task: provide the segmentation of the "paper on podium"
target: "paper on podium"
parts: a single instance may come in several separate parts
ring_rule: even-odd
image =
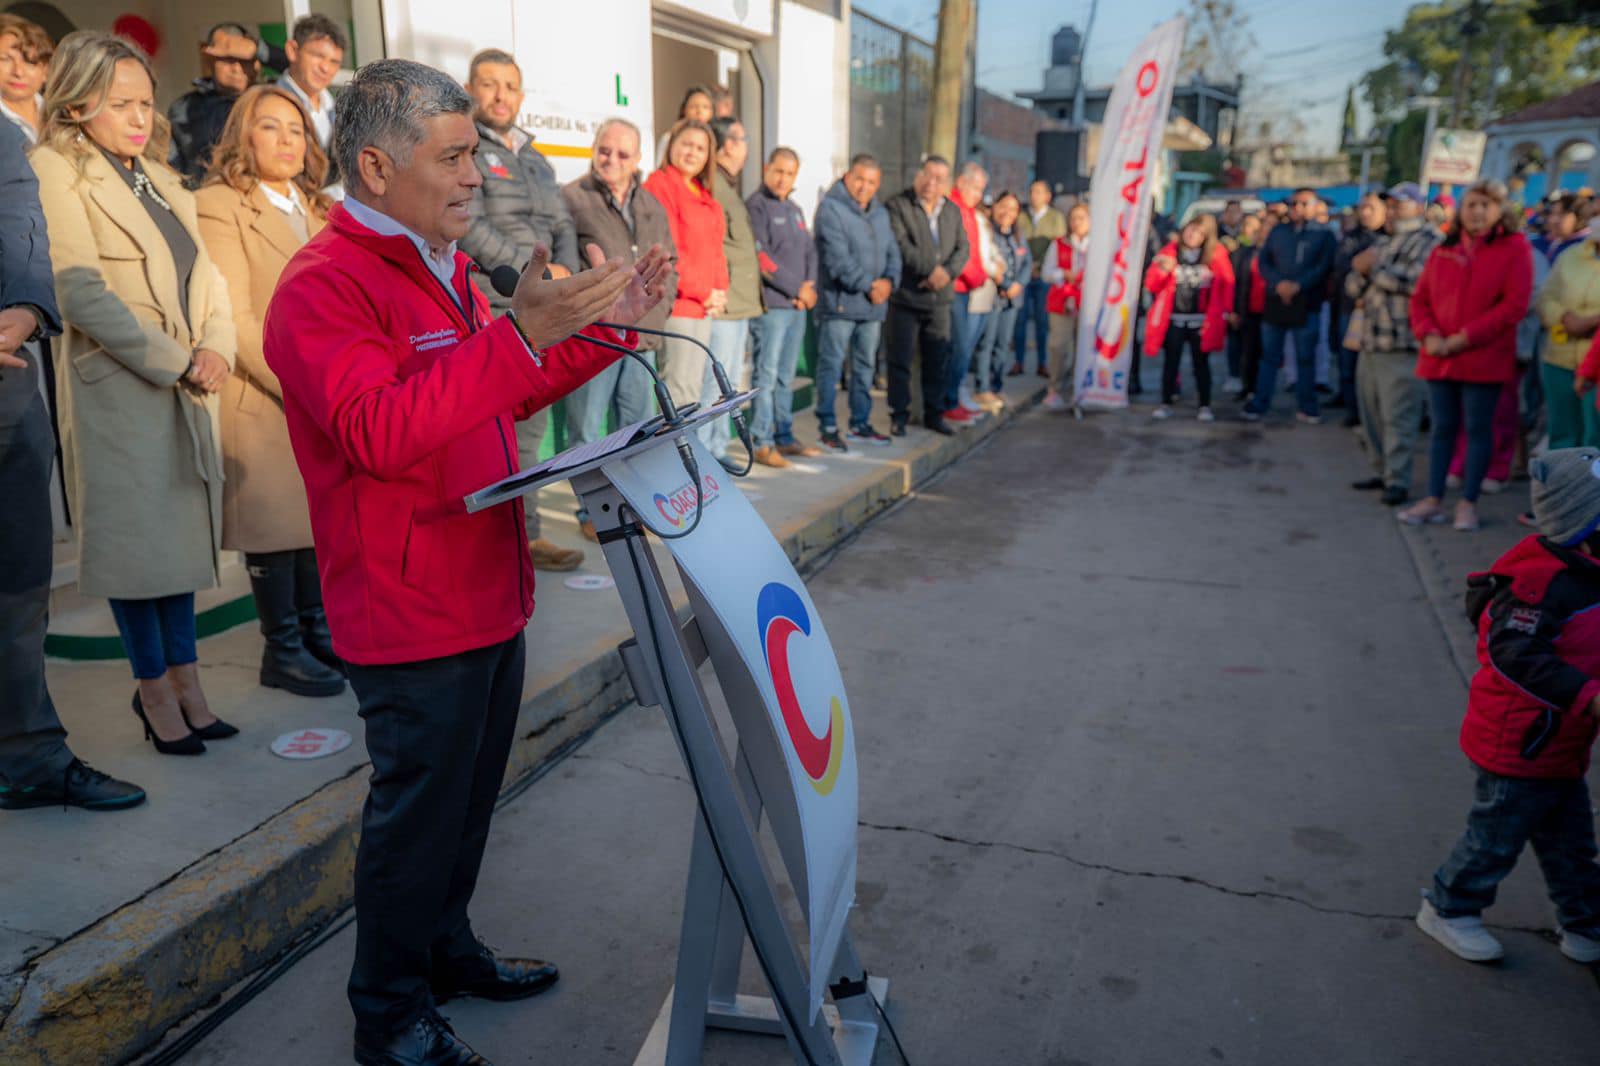
[[[644,429],[659,420],[653,417],[621,428],[603,438],[566,450],[543,462],[517,472],[472,494],[467,499],[467,510],[476,511],[503,502],[555,478],[562,473],[594,461],[628,446],[647,435]]]

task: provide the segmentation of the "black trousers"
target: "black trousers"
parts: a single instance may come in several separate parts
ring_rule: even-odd
[[[0,783],[22,788],[58,778],[74,758],[46,687],[43,646],[46,633],[52,564],[52,524],[50,482],[55,454],[55,440],[47,407],[37,391],[38,364],[30,354],[28,370],[7,369],[0,378]]]
[[[438,962],[471,954],[475,944],[467,911],[477,880],[493,812],[513,740],[523,686],[525,643],[521,634],[506,642],[444,658],[384,666],[348,665],[349,679],[358,698],[373,768],[354,873],[358,942],[347,994],[360,1028],[386,1033],[407,1025],[433,1007],[428,976]]]
[[[889,303],[885,328],[888,368],[888,400],[891,416],[897,420],[909,418],[911,401],[910,381],[913,362],[919,351],[921,355],[921,385],[925,422],[942,416],[944,396],[948,386],[946,372],[951,346],[951,311],[948,303],[941,303],[925,311]]]
[[[1247,313],[1242,316],[1239,334],[1241,339],[1240,378],[1244,385],[1246,395],[1253,392],[1258,374],[1263,350],[1261,327],[1263,318],[1259,315]]]
[[[1189,349],[1194,370],[1200,406],[1210,406],[1212,383],[1208,354],[1201,350],[1201,332],[1198,327],[1170,325],[1163,342],[1162,404],[1175,403],[1179,397],[1179,375],[1184,349]]]

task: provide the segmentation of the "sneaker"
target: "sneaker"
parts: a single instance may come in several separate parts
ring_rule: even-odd
[[[75,757],[57,779],[29,787],[18,787],[0,784],[0,810],[19,810],[50,806],[77,807],[87,810],[106,811],[126,809],[144,802],[146,795],[143,789],[95,770]]]
[[[1464,479],[1459,475],[1451,474],[1447,476],[1446,483],[1447,488],[1455,490],[1461,489],[1464,484]]]
[[[1592,935],[1571,930],[1563,930],[1560,942],[1560,949],[1563,955],[1576,962],[1586,964],[1600,962],[1600,935]],[[1595,934],[1600,934],[1600,930],[1596,930]]]
[[[766,445],[757,448],[753,459],[757,464],[776,469],[786,468],[791,465],[778,448],[772,445]]]
[[[1425,899],[1415,919],[1420,929],[1458,957],[1470,962],[1488,962],[1501,959],[1505,954],[1500,942],[1485,929],[1480,916],[1474,915],[1446,918],[1439,915],[1430,901]]]
[[[1239,417],[1244,421],[1250,423],[1257,423],[1263,420],[1263,414],[1248,407],[1245,407],[1239,413]]]
[[[1215,415],[1212,409],[1208,406],[1202,406],[1199,410],[1196,417],[1199,422],[1208,423],[1215,421]]]
[[[1406,525],[1415,526],[1442,524],[1449,520],[1437,500],[1424,499],[1411,507],[1396,513],[1397,520]]]
[[[959,406],[943,413],[943,417],[944,421],[961,425],[968,424],[975,420],[972,413],[963,407]]]
[[[1223,391],[1230,395],[1241,395],[1245,389],[1242,379],[1230,376],[1225,381],[1223,387]]]
[[[833,452],[842,453],[848,452],[848,447],[836,430],[830,429],[820,433],[819,442],[822,447]]]
[[[562,548],[542,537],[528,543],[534,566],[538,569],[553,572],[568,572],[576,570],[584,563],[584,553],[579,550]]]
[[[1172,409],[1164,404],[1157,407],[1152,413],[1152,420],[1163,421],[1171,418],[1173,415]]]
[[[858,426],[854,426],[849,430],[848,439],[856,442],[881,446],[886,446],[891,443],[890,438],[876,431],[870,424],[863,424]]]
[[[804,445],[792,441],[777,447],[780,454],[786,457],[813,458],[821,456],[825,453],[818,447],[811,445]]]
[[[1321,425],[1324,419],[1319,415],[1310,415],[1303,412],[1297,412],[1296,416],[1298,423],[1306,425]]]
[[[1497,494],[1504,491],[1507,487],[1507,482],[1497,479],[1485,477],[1481,483],[1481,492],[1489,494]]]
[[[987,408],[979,399],[977,394],[970,396],[963,396],[958,403],[958,407],[975,414],[984,412]]]
[[[1041,404],[1044,410],[1055,412],[1062,412],[1067,410],[1069,405],[1059,393],[1051,392],[1044,399]]]
[[[979,408],[990,413],[997,413],[1005,407],[1005,402],[997,393],[990,391],[977,392],[973,397],[973,401],[978,404]]]

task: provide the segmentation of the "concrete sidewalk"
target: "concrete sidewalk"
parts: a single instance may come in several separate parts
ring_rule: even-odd
[[[0,866],[0,1063],[52,1065],[115,1062],[150,1044],[166,1029],[347,904],[366,762],[354,697],[305,700],[257,685],[260,637],[246,624],[201,642],[202,678],[215,711],[244,730],[236,740],[215,743],[201,759],[162,758],[143,742],[129,705],[133,688],[125,662],[50,662],[50,686],[76,752],[92,765],[143,784],[152,797],[144,807],[117,816],[43,810],[0,818],[0,854],[23,858]],[[886,448],[862,446],[778,472],[759,467],[739,484],[801,568],[981,440],[1040,392],[1032,379],[1012,379],[1009,397],[1017,407],[948,439],[917,430]],[[589,732],[631,698],[614,646],[630,634],[614,592],[570,590],[560,574],[539,574],[537,613],[530,624],[525,703],[507,780],[514,780]],[[317,726],[346,729],[356,742],[342,754],[306,763],[278,759],[267,748],[274,736]],[[547,537],[587,552],[586,573],[604,572],[599,550],[578,537],[570,492],[563,485],[540,496]],[[814,435],[808,412],[796,414],[804,438]]]

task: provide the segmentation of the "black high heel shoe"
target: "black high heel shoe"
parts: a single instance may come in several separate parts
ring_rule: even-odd
[[[183,715],[186,724],[190,725],[192,735],[208,741],[227,739],[238,735],[240,730],[236,727],[219,718],[209,725],[199,729],[194,728],[189,722],[187,712],[183,711],[180,702],[180,711]]]
[[[145,738],[151,741],[158,753],[170,755],[199,755],[205,753],[206,749],[201,737],[192,731],[184,737],[175,741],[166,741],[155,734],[145,713],[140,692],[136,691],[132,698],[132,709],[143,724]]]

